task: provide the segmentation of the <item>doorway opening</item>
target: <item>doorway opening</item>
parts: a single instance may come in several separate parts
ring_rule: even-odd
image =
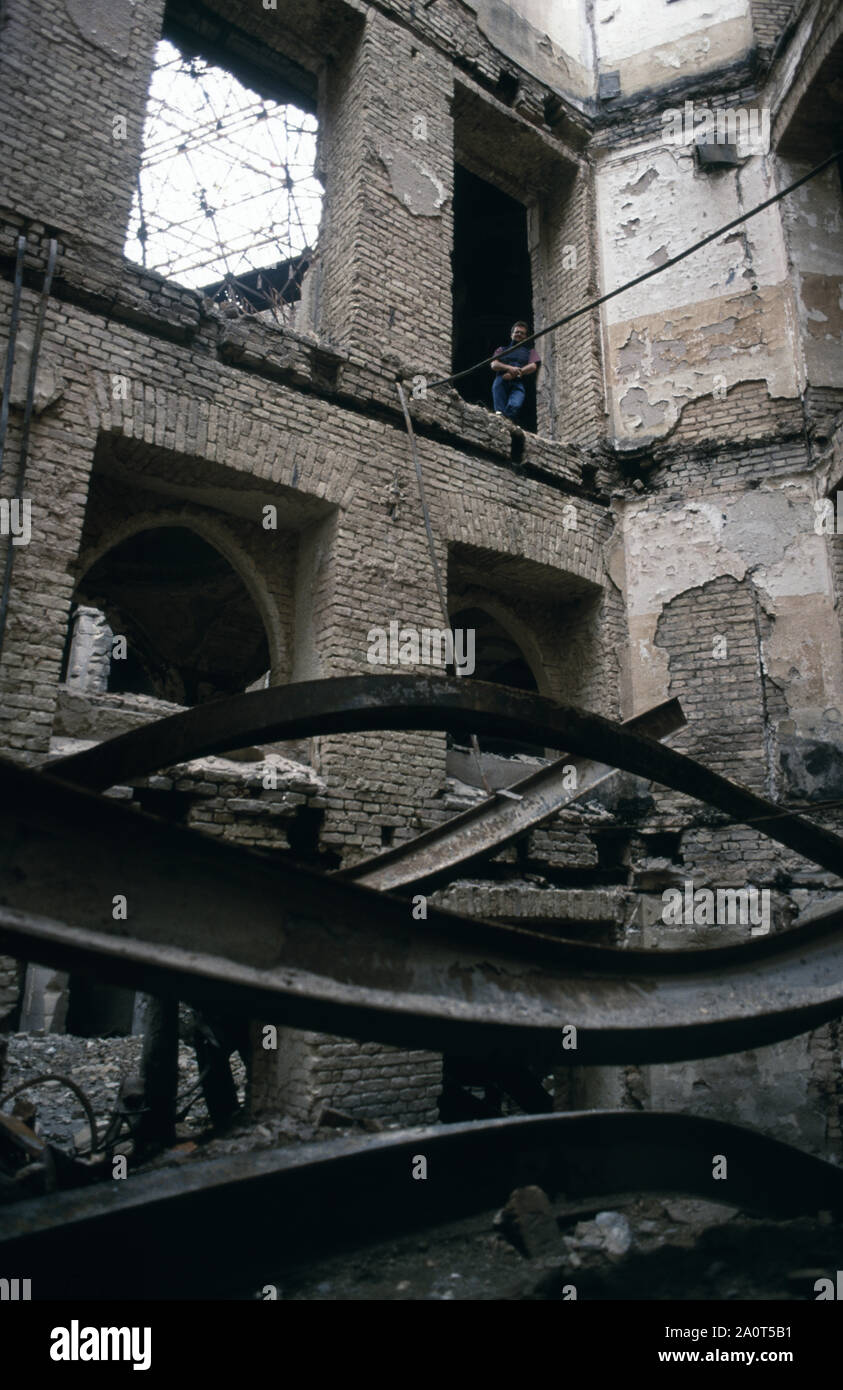
[[[487,357],[510,340],[510,329],[516,320],[525,319],[533,330],[532,313],[533,298],[526,207],[457,163],[454,182],[453,317],[453,372],[458,372]],[[454,384],[464,400],[492,409],[491,391],[493,374],[486,365]],[[518,422],[525,430],[536,430],[536,376],[526,380],[527,396]]]

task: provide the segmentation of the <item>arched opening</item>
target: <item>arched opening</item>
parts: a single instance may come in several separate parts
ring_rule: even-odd
[[[92,565],[78,586],[69,632],[62,677],[71,688],[146,695],[190,706],[237,693],[258,681],[271,667],[266,629],[253,599],[240,576],[224,556],[192,530],[181,526],[163,526],[143,530],[116,545]]]
[[[451,624],[453,630],[461,629],[473,636],[474,664],[474,669],[470,678],[511,687],[516,690],[539,692],[539,685],[523,652],[515,640],[499,621],[482,608],[475,606],[461,609],[452,615]],[[481,753],[504,758],[522,757],[545,759],[545,750],[542,746],[485,735],[478,738]]]

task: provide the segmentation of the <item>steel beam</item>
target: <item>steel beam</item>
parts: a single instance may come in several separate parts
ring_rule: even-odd
[[[517,1117],[333,1141],[191,1163],[81,1190],[64,1192],[0,1209],[0,1253],[4,1269],[26,1271],[37,1299],[164,1299],[250,1296],[299,1258],[311,1259],[349,1243],[364,1243],[502,1206],[513,1188],[530,1182],[569,1199],[623,1192],[678,1192],[718,1201],[725,1199],[756,1214],[783,1216],[843,1211],[843,1170],[782,1143],[737,1126],[690,1115],[653,1112],[612,1111]],[[412,1182],[413,1159],[421,1153],[427,1160],[428,1182]],[[714,1155],[726,1157],[729,1182],[717,1182],[712,1174]]]
[[[429,905],[426,921],[414,921],[408,901],[322,876],[164,822],[36,773],[5,765],[0,774],[0,950],[65,969],[88,969],[118,984],[314,1030],[467,1056],[542,1052],[572,1064],[670,1061],[739,1051],[803,1032],[843,1013],[843,911],[834,907],[802,930],[710,950],[636,951],[555,940],[513,927],[464,918]],[[560,1050],[563,1026],[575,1025],[577,1049]],[[126,897],[127,920],[113,919],[113,898]]]
[[[424,675],[351,676],[275,687],[200,706],[138,729],[49,765],[53,775],[77,784],[102,789],[182,761],[263,741],[369,730],[439,730],[524,740],[570,751],[657,782],[707,803],[739,822],[752,824],[763,834],[837,875],[843,875],[843,838],[718,775],[695,760],[608,719],[531,694],[472,680]]]
[[[567,754],[506,788],[506,794],[496,794],[405,843],[338,872],[335,876],[386,892],[421,884],[431,877],[463,867],[479,855],[498,850],[528,830],[534,829],[614,776],[617,769],[588,758]],[[679,701],[672,698],[620,726],[659,740],[687,725]]]

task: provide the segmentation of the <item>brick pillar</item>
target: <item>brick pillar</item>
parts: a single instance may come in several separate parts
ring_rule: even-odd
[[[132,7],[114,0],[91,0],[85,4],[43,4],[42,0],[11,0],[4,6],[3,39],[0,49],[0,133],[0,152],[4,173],[3,202],[25,216],[61,229],[62,234],[121,253],[141,156],[142,132],[154,50],[160,34],[165,0],[148,0]]]
[[[433,373],[450,371],[453,126],[450,111],[452,76],[448,62],[371,8],[356,47],[348,51],[343,65],[329,70],[321,103],[320,160],[326,185],[325,217],[320,240],[323,266],[321,332],[370,361],[390,353]]]
[[[0,747],[5,753],[14,750],[25,758],[38,758],[48,751],[81,538],[95,441],[87,415],[86,395],[62,376],[55,384],[58,404],[33,421],[22,493],[30,508],[29,540],[15,546],[5,633],[0,661]],[[21,417],[13,396],[0,496],[16,496]],[[57,322],[52,309],[47,316],[44,357],[50,359],[49,345]],[[22,309],[28,323],[35,314],[35,296],[25,292]],[[0,286],[0,321],[8,316],[9,286]],[[3,571],[9,536],[0,536],[0,575]]]

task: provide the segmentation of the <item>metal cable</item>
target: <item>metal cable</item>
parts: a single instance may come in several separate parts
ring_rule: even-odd
[[[567,324],[636,286],[672,267],[732,229],[742,224],[782,199],[812,179],[834,162],[843,158],[843,148],[829,156],[814,168],[787,187],[716,230],[658,266],[654,267],[622,285],[573,311],[547,326],[522,339],[519,346],[526,346],[538,338]],[[426,384],[428,390],[454,382],[489,364],[495,359],[494,355],[449,376]]]
[[[90,1126],[92,1146],[90,1152],[97,1152],[98,1140],[96,1121],[92,1105],[83,1090],[71,1079],[61,1074],[43,1073],[29,1079],[15,1087],[0,1099],[0,1108],[6,1102],[18,1094],[45,1082],[57,1082],[69,1089],[76,1095],[83,1107]]]
[[[25,474],[38,363],[45,319],[57,256],[57,241],[52,238],[49,244],[48,261],[38,306],[29,366],[22,432],[15,486],[15,493],[22,493]],[[0,655],[2,653],[8,609],[15,548],[10,532],[6,551],[2,589],[0,593]],[[7,398],[4,394],[4,407]]]

